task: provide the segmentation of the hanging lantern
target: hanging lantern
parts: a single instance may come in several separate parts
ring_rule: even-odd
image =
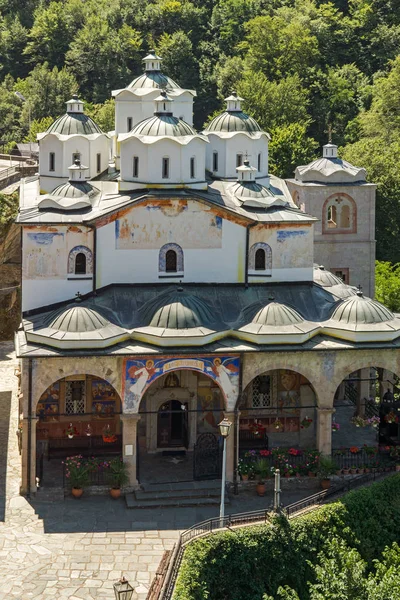
[[[133,588],[125,578],[123,575],[122,578],[116,583],[115,583],[113,587],[116,600],[131,600],[133,593]]]

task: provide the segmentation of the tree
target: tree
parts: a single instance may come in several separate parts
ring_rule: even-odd
[[[29,69],[24,60],[23,51],[27,42],[28,30],[22,25],[18,16],[12,17],[10,16],[0,20],[0,35],[1,57],[1,70],[4,74],[8,74],[14,77],[24,77],[28,74]]]
[[[287,125],[282,125],[272,130],[271,131],[270,154],[269,171],[279,177],[293,177],[295,169],[298,165],[307,164],[315,158],[315,152],[318,147],[318,143],[314,139],[307,136],[307,129],[305,125],[301,123],[291,123]]]
[[[348,547],[342,539],[333,537],[326,542],[325,550],[318,555],[318,562],[314,567],[316,583],[310,585],[310,600],[367,600],[367,596],[364,576],[366,564],[355,549]]]
[[[35,67],[26,79],[18,79],[15,85],[15,90],[19,91],[25,97],[26,101],[22,107],[21,122],[27,131],[29,124],[29,112],[31,120],[40,119],[50,116],[54,118],[59,116],[66,112],[66,108],[65,104],[78,89],[78,85],[76,80],[69,70],[65,68],[59,69],[56,67],[50,69],[47,63]]]
[[[0,85],[0,140],[7,142],[19,142],[22,138],[22,130],[20,125],[20,121],[22,106],[20,100],[14,95],[14,79],[8,74]]]
[[[391,311],[400,312],[400,264],[398,263],[394,265],[386,261],[376,261],[375,276],[375,299],[387,306]]]
[[[115,103],[114,99],[109,99],[103,104],[93,104],[87,103],[85,106],[85,111],[97,124],[104,132],[114,131],[115,127]]]
[[[383,553],[383,561],[374,560],[375,573],[369,576],[367,584],[368,594],[368,600],[400,600],[400,580],[399,576],[400,564],[400,548],[398,544],[394,543],[391,548],[387,548]]]
[[[161,55],[163,59],[163,67],[170,77],[175,80],[181,87],[191,89],[196,89],[198,84],[198,66],[193,51],[192,43],[184,31],[177,31],[171,35],[166,33],[161,36],[156,47],[157,53]]]
[[[23,141],[26,142],[36,142],[38,134],[46,131],[54,121],[53,117],[46,117],[36,120],[36,119],[32,122],[29,131],[27,135]]]

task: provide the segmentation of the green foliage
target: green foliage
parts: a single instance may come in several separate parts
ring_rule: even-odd
[[[375,299],[387,306],[391,311],[400,312],[400,264],[393,265],[386,261],[376,261],[375,276]]]
[[[397,544],[400,540],[400,476],[396,475],[370,487],[352,492],[339,501],[289,522],[284,516],[274,517],[271,524],[251,527],[218,533],[195,541],[186,548],[174,593],[174,600],[215,600],[225,598],[233,600],[326,600],[398,600],[399,585],[395,580],[400,561]],[[396,595],[390,596],[391,585]]]
[[[19,195],[17,191],[12,194],[6,194],[0,193],[0,227],[8,226],[13,223],[18,213]]]
[[[37,142],[37,134],[45,132],[55,120],[51,117],[45,117],[41,119],[35,119],[31,124],[29,131],[26,137],[24,138],[24,142]]]

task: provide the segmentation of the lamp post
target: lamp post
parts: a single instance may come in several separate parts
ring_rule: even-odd
[[[228,419],[224,418],[219,424],[220,433],[223,438],[223,451],[222,472],[221,493],[220,516],[220,526],[223,527],[223,523],[225,506],[225,491],[226,469],[226,440],[229,434],[230,429],[232,424]]]
[[[274,512],[279,512],[280,508],[280,497],[281,493],[280,484],[280,470],[276,468],[275,475],[274,496]]]
[[[118,582],[114,583],[113,587],[116,600],[131,600],[133,593],[133,588],[125,578],[123,575],[122,577]]]

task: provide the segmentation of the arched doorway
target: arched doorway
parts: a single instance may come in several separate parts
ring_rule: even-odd
[[[171,400],[162,404],[158,410],[157,435],[157,444],[159,448],[166,448],[183,447],[188,448],[189,441],[188,432],[188,403],[184,403],[177,400]]]
[[[217,448],[220,443],[218,423],[223,419],[224,403],[223,394],[217,382],[209,376],[191,369],[178,369],[162,375],[150,384],[139,405],[138,440],[138,479],[141,484],[190,481],[195,478],[194,465],[194,455],[197,441],[201,435],[206,433],[215,438]]]
[[[93,457],[97,459],[122,455],[122,432],[120,419],[121,403],[119,395],[111,384],[97,376],[79,374],[63,378],[50,385],[40,397],[36,407],[36,473],[40,487],[61,487],[68,482],[64,481],[63,462],[67,456],[81,455],[85,458]],[[103,483],[100,470],[90,483],[94,485]]]

